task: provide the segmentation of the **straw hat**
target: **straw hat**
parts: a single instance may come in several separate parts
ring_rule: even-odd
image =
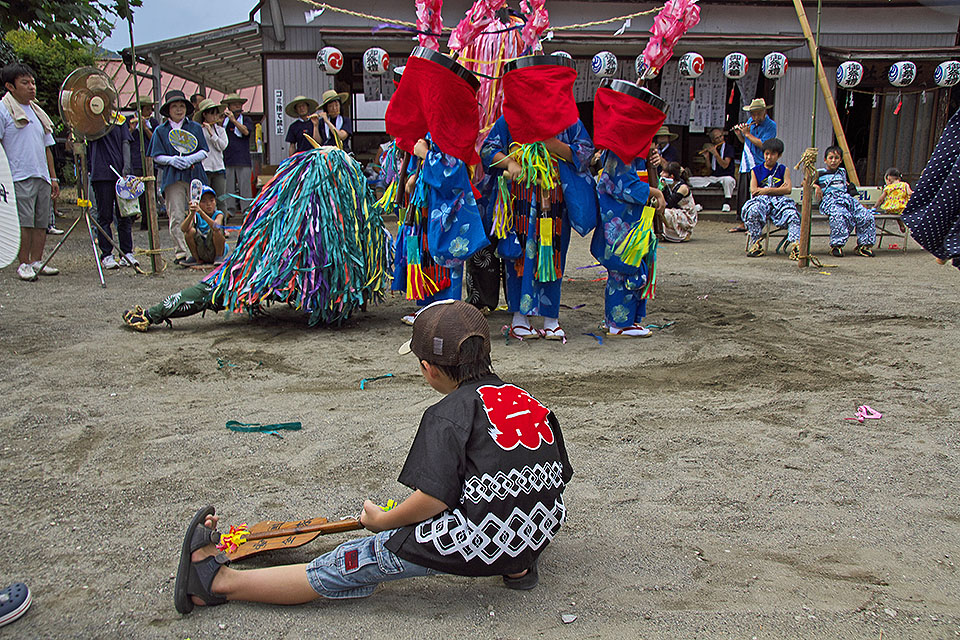
[[[285,113],[292,118],[300,118],[296,110],[296,106],[301,103],[306,103],[308,106],[308,113],[312,114],[318,109],[319,105],[316,100],[311,99],[301,95],[296,97],[289,103],[285,106]]]
[[[203,122],[203,113],[208,110],[213,109],[220,109],[223,105],[205,97],[197,106],[196,111],[194,116],[194,120],[201,123]]]
[[[155,104],[154,100],[148,96],[142,94],[139,99],[134,99],[130,104],[126,106],[126,110],[139,111],[140,108],[144,106],[154,106]]]
[[[248,99],[243,97],[236,93],[232,93],[225,95],[221,102],[223,105],[227,105],[232,102],[236,102],[245,103]]]
[[[332,89],[326,91],[322,94],[319,107],[322,107],[334,100],[338,100],[341,104],[345,103],[349,96],[349,93],[339,93]]]
[[[667,126],[661,126],[655,135],[654,139],[658,138],[662,136],[667,136],[670,141],[679,138],[678,134],[672,133]]]
[[[750,104],[742,108],[743,111],[748,112],[756,110],[767,110],[772,108],[774,106],[771,104],[767,104],[763,98],[758,98],[753,100],[752,100]]]
[[[165,95],[163,104],[160,106],[159,111],[162,116],[169,118],[169,108],[172,103],[179,101],[184,102],[186,106],[186,116],[188,117],[192,116],[195,110],[191,102],[188,100],[183,92],[179,90],[169,90]]]

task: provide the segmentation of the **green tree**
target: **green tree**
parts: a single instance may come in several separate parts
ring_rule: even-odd
[[[126,20],[131,8],[142,6],[142,0],[0,0],[0,31],[4,32],[16,29],[28,29],[35,32],[44,40],[51,40],[55,38],[68,39],[72,38],[91,43],[98,43],[112,32],[113,25],[117,18]]]
[[[29,65],[36,73],[37,93],[37,100],[52,119],[59,123],[58,92],[63,81],[75,68],[95,64],[93,49],[74,40],[57,39],[45,40],[32,31],[16,30],[6,33],[4,38],[13,50],[16,58]]]

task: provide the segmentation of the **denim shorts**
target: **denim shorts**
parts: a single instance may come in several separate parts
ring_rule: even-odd
[[[308,580],[315,591],[323,597],[333,599],[366,597],[372,594],[378,584],[394,580],[440,574],[442,572],[415,564],[400,558],[383,545],[397,530],[389,530],[344,543],[332,551],[317,558],[308,564],[306,571]]]

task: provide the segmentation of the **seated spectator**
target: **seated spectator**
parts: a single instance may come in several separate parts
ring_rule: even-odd
[[[736,168],[734,151],[731,145],[725,141],[725,132],[719,128],[714,128],[709,131],[710,144],[705,146],[699,153],[705,157],[710,169],[710,175],[705,177],[691,177],[689,181],[690,185],[695,188],[701,188],[720,183],[724,194],[724,201],[722,207],[722,212],[730,212],[736,183],[734,176]]]
[[[672,242],[684,242],[690,239],[692,231],[698,220],[697,212],[699,208],[694,201],[691,190],[687,171],[676,162],[671,162],[662,170],[660,178],[662,192],[666,202],[666,206],[663,216],[663,235],[666,240]]]
[[[902,214],[913,192],[909,184],[902,180],[902,174],[896,167],[890,167],[885,174],[885,184],[879,197],[876,204],[879,213],[890,215],[898,215]]]
[[[748,257],[761,257],[765,254],[762,241],[763,230],[768,220],[781,228],[788,228],[788,249],[791,259],[795,260],[799,258],[800,217],[794,201],[789,197],[792,187],[789,168],[778,162],[784,150],[783,142],[777,137],[765,141],[762,146],[764,162],[754,167],[751,173],[751,198],[744,203],[743,214],[750,240],[747,251]]]
[[[855,193],[855,188],[848,180],[845,169],[840,166],[842,159],[842,150],[837,146],[829,146],[825,153],[826,169],[819,169],[814,185],[816,197],[820,198],[819,212],[829,217],[831,254],[836,257],[843,257],[843,248],[852,230],[856,230],[858,241],[856,254],[867,257],[874,257],[872,247],[876,240],[876,223],[872,214],[866,210],[850,192],[852,186]]]
[[[679,149],[671,144],[673,140],[677,139],[678,135],[670,131],[668,127],[661,126],[654,138],[655,143],[661,157],[661,167],[664,168],[671,162],[681,162]]]
[[[224,217],[223,212],[217,209],[217,198],[216,193],[210,186],[203,186],[199,203],[195,201],[190,201],[189,210],[193,215],[187,215],[181,226],[182,230],[191,253],[191,257],[184,261],[184,265],[205,264],[220,264],[227,248],[222,229]]]

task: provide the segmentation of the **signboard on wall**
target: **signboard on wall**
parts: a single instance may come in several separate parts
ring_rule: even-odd
[[[283,89],[276,89],[274,92],[275,96],[274,105],[274,112],[275,132],[277,136],[284,136],[284,104]]]

